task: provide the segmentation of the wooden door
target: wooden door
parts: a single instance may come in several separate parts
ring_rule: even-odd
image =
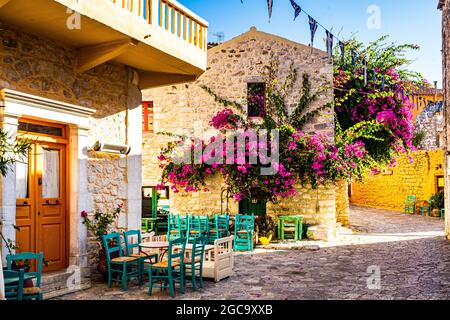
[[[18,186],[16,223],[19,228],[16,235],[16,241],[20,252],[43,252],[48,266],[44,266],[44,271],[53,271],[62,269],[66,267],[66,152],[66,146],[53,143],[33,143],[28,160],[28,193],[25,198],[25,187]]]
[[[22,160],[16,164],[16,225],[18,229],[16,232],[16,243],[19,252],[35,252],[36,248],[36,210],[35,201],[36,201],[34,184],[32,182],[34,181],[36,145],[32,145],[27,158]]]

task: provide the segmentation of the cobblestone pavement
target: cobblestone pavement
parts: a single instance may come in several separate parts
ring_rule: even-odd
[[[306,242],[299,244],[283,244],[273,247],[278,250],[258,249],[253,254],[236,254],[234,276],[219,283],[205,282],[205,288],[194,293],[188,284],[186,295],[177,295],[177,299],[256,299],[260,300],[325,299],[450,299],[450,242],[445,239],[443,222],[435,218],[426,218],[418,216],[406,216],[397,212],[352,206],[351,215],[351,229],[341,229],[341,236],[334,243]],[[155,290],[152,298],[147,295],[146,286],[131,285],[130,290],[124,294],[118,285],[109,290],[105,284],[94,284],[91,289],[59,298],[62,299],[170,299],[168,293]],[[377,272],[368,273],[369,266],[379,267],[381,278],[379,289],[368,289],[368,278]],[[369,279],[370,284],[377,284]]]

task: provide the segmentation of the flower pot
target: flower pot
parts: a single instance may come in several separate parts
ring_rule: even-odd
[[[22,269],[24,269],[25,274],[26,273],[30,271],[30,267],[28,264],[24,264],[18,263],[15,261],[13,261],[11,266],[11,270],[18,271]],[[34,287],[34,284],[32,279],[26,279],[24,283],[24,288],[30,288]]]
[[[259,240],[260,244],[264,246],[265,246],[269,245],[272,239],[272,235],[269,235],[269,237],[260,237]]]
[[[108,269],[106,253],[105,249],[102,247],[98,254],[98,258],[99,258],[97,267],[97,271],[99,272],[105,282],[106,281],[108,280]],[[118,252],[115,252],[111,254],[111,259],[113,259],[120,256]]]
[[[431,216],[434,217],[440,217],[440,209],[433,209],[431,213]]]

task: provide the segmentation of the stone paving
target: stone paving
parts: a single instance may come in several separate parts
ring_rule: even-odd
[[[310,242],[279,244],[268,248],[258,248],[254,253],[236,254],[234,276],[219,283],[206,282],[203,290],[193,292],[189,284],[185,295],[177,295],[176,299],[255,299],[259,300],[330,299],[439,299],[446,300],[450,298],[450,242],[444,238],[444,223],[438,219],[418,216],[409,216],[396,212],[360,207],[351,207],[351,227],[347,229],[342,228],[339,238],[334,243]],[[130,291],[123,293],[118,285],[109,290],[105,284],[95,283],[91,289],[59,298],[66,299],[170,299],[168,293],[155,290],[153,296],[147,296],[146,286],[131,285]],[[371,281],[370,276],[375,276],[378,269],[380,273],[380,283]],[[369,290],[368,284],[376,286]]]

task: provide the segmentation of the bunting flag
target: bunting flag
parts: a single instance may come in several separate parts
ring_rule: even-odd
[[[364,82],[365,87],[367,84],[367,62],[365,58],[363,61],[363,66]]]
[[[301,7],[293,0],[290,0],[291,4],[294,9],[294,22],[296,19],[302,11]]]
[[[333,43],[333,39],[334,37],[332,33],[327,30],[326,29],[327,43],[327,49],[328,57],[330,64],[332,61],[332,57]]]
[[[383,73],[382,78],[382,89],[384,92],[385,88],[385,83],[386,85],[385,80],[385,76]]]
[[[345,44],[341,41],[339,41],[339,45],[341,52],[341,64],[344,68],[345,60]]]
[[[353,49],[351,52],[352,60],[352,65],[354,69],[356,66],[356,53]]]
[[[376,70],[374,68],[373,71],[373,80],[374,86],[376,84],[377,76]]]
[[[310,16],[309,17],[309,22],[311,34],[311,47],[313,47],[315,35],[316,31],[317,31],[318,25],[316,20]]]
[[[272,15],[273,4],[273,0],[267,0],[268,5],[269,21],[269,23]]]

